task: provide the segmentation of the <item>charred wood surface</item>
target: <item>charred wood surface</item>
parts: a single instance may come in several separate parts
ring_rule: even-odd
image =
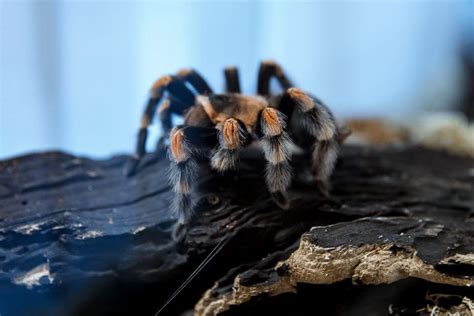
[[[290,192],[291,206],[289,210],[278,209],[269,197],[263,180],[264,160],[258,155],[249,154],[242,158],[237,171],[220,176],[210,171],[203,161],[198,186],[193,196],[197,203],[195,220],[181,231],[185,237],[177,243],[172,237],[176,221],[167,208],[172,195],[167,180],[168,161],[163,152],[147,155],[136,175],[128,178],[122,172],[128,156],[118,156],[101,161],[78,157],[59,152],[34,154],[0,162],[0,315],[75,315],[134,314],[152,315],[223,238],[230,238],[228,243],[164,312],[171,315],[194,312],[199,315],[268,313],[282,315],[325,313],[341,315],[371,313],[411,313],[427,306],[427,293],[447,294],[460,306],[464,297],[473,299],[474,255],[474,160],[440,152],[417,148],[375,148],[345,146],[331,182],[333,186],[330,198],[321,198],[307,178],[305,157],[295,157],[293,166],[298,175]]]

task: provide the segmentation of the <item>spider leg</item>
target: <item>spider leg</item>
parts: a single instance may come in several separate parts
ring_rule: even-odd
[[[219,144],[212,154],[211,161],[211,167],[216,170],[222,172],[227,170],[234,169],[238,159],[238,153],[239,149],[250,141],[250,135],[246,129],[244,124],[238,120],[233,118],[229,118],[221,125],[217,127]]]
[[[165,140],[169,138],[169,135],[172,128],[172,122],[171,117],[173,113],[180,115],[194,104],[186,104],[171,95],[169,98],[169,103],[164,101],[158,110],[158,112],[161,123],[163,133],[161,137],[158,139],[157,150],[163,148],[165,144]],[[207,95],[212,93],[212,90],[204,78],[194,69],[182,69],[177,73],[177,77],[184,81],[189,83],[198,94],[203,95]]]
[[[177,75],[183,80],[190,83],[199,95],[200,94],[209,94],[213,92],[212,90],[206,81],[196,70],[192,69],[183,69],[179,71]]]
[[[207,149],[211,148],[216,144],[217,140],[216,130],[212,128],[188,126],[177,127],[172,130],[170,137],[170,144],[169,153],[171,160],[169,172],[170,176],[170,182],[173,187],[175,194],[172,204],[172,210],[179,215],[179,223],[187,223],[192,216],[193,203],[190,194],[198,172],[199,168],[195,158],[202,153],[203,149]]]
[[[337,141],[334,139],[324,141],[316,142],[314,146],[312,157],[313,165],[315,172],[316,182],[318,190],[323,196],[329,196],[330,184],[329,179],[334,169],[335,164],[337,159],[339,147]]]
[[[225,68],[224,72],[226,81],[226,92],[229,93],[241,93],[240,82],[238,70],[236,67],[233,66]]]
[[[141,159],[146,154],[146,143],[148,132],[148,128],[152,121],[158,105],[167,91],[176,101],[172,109],[175,113],[181,113],[194,104],[195,95],[188,89],[183,80],[176,76],[163,76],[154,83],[150,92],[150,96],[141,119],[136,146],[135,155],[130,159],[125,167],[125,174],[129,176],[133,174]],[[164,118],[168,121],[168,116]]]
[[[182,113],[176,109],[181,109],[185,107],[180,101],[170,95],[167,99],[163,100],[159,106],[157,112],[159,120],[161,124],[162,135],[158,139],[156,150],[158,151],[166,147],[166,142],[169,138],[170,133],[173,127],[172,116],[173,113],[180,115]]]
[[[267,107],[261,111],[258,125],[257,126],[257,134],[261,136],[262,147],[267,164],[265,175],[267,186],[274,200],[281,208],[286,209],[289,207],[289,203],[286,191],[290,184],[292,171],[289,163],[290,157],[290,149],[292,142],[285,130],[286,126],[284,114],[273,108]]]
[[[287,77],[282,69],[280,65],[273,61],[263,61],[260,66],[258,76],[258,81],[257,94],[266,96],[270,94],[270,80],[274,77],[276,78],[283,89],[285,90],[293,86],[291,82]]]
[[[296,88],[289,88],[280,101],[280,106],[283,112],[287,112],[291,116],[293,109],[300,113],[302,126],[306,131],[315,140],[312,156],[312,164],[315,171],[315,176],[319,191],[327,197],[329,189],[329,178],[334,168],[338,153],[339,144],[338,140],[340,135],[336,122],[331,112],[323,103],[300,90]]]

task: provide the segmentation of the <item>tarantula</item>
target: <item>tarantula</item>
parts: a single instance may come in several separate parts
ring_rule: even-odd
[[[318,190],[324,195],[328,195],[329,179],[334,167],[338,152],[339,145],[348,134],[344,128],[338,127],[332,113],[319,99],[294,87],[279,65],[274,62],[268,61],[261,63],[258,75],[257,96],[241,95],[238,71],[235,67],[225,68],[226,94],[214,94],[205,80],[194,70],[182,70],[172,76],[163,76],[152,85],[150,97],[142,118],[135,155],[127,168],[127,173],[131,174],[144,154],[148,128],[157,109],[163,132],[159,145],[163,146],[169,136],[170,177],[175,193],[173,207],[180,215],[181,224],[185,222],[191,217],[193,204],[190,195],[199,167],[195,160],[199,156],[210,156],[210,167],[221,172],[235,168],[240,150],[252,143],[259,143],[267,162],[265,176],[267,187],[277,205],[284,209],[289,207],[287,192],[293,174],[289,162],[294,142],[306,152],[312,151],[312,165]],[[284,92],[275,96],[270,93],[270,82],[273,77],[277,80]],[[184,115],[184,125],[173,127],[171,118],[172,114]]]

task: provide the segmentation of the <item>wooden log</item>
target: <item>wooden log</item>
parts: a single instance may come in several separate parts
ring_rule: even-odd
[[[157,310],[222,239],[231,239],[184,291],[165,309],[164,314],[176,314],[193,311],[198,315],[256,313],[260,311],[276,314],[303,314],[307,307],[332,314],[387,313],[426,307],[425,293],[433,291],[472,299],[474,271],[474,160],[414,147],[395,147],[377,148],[344,146],[333,179],[333,189],[328,199],[319,196],[311,183],[305,180],[306,157],[295,157],[293,165],[297,173],[290,192],[291,208],[283,211],[274,205],[266,191],[262,174],[264,162],[261,156],[250,153],[242,158],[238,170],[221,176],[210,171],[203,161],[198,185],[193,197],[197,202],[195,220],[182,230],[186,236],[178,242],[172,238],[175,220],[168,207],[172,193],[166,179],[168,161],[163,153],[149,154],[136,174],[128,178],[121,173],[128,156],[123,155],[100,161],[57,152],[34,154],[0,162],[0,315],[39,314],[85,314],[90,315],[142,313],[148,315]]]

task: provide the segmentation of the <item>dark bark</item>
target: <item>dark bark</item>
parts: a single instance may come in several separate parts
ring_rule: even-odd
[[[129,314],[139,311],[148,316],[156,311],[222,238],[232,237],[225,247],[166,310],[168,315],[196,309],[198,313],[211,313],[216,305],[225,313],[236,314],[263,311],[279,314],[303,314],[307,307],[332,314],[352,314],[387,311],[390,304],[396,311],[426,306],[424,294],[429,290],[469,297],[468,284],[472,285],[474,273],[474,160],[418,148],[398,148],[370,149],[366,147],[344,147],[332,180],[333,188],[329,200],[319,196],[313,185],[304,181],[305,157],[294,158],[294,166],[299,175],[290,192],[291,208],[286,211],[277,208],[267,194],[263,180],[264,161],[260,156],[250,154],[242,158],[238,171],[221,176],[209,171],[204,164],[194,199],[198,202],[195,219],[184,231],[186,237],[178,243],[171,239],[175,221],[167,208],[172,194],[166,180],[167,160],[162,153],[148,155],[137,173],[129,179],[121,173],[128,156],[117,156],[101,162],[58,152],[28,155],[0,163],[0,315],[33,314]],[[311,271],[312,260],[327,265]],[[392,271],[389,267],[395,263],[407,264]],[[343,264],[339,266],[331,259],[338,256]],[[36,286],[34,276],[39,276],[44,274]]]

